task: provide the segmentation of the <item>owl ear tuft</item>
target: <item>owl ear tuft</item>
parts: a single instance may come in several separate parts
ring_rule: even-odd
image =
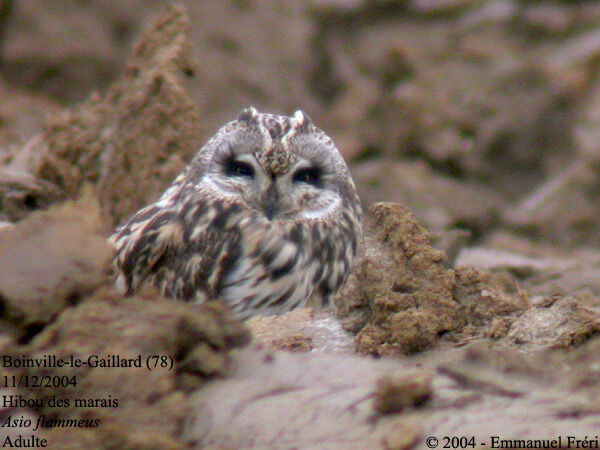
[[[306,131],[312,124],[312,121],[308,115],[304,112],[300,110],[299,110],[294,113],[294,118],[296,122],[296,128],[302,131]]]
[[[249,106],[251,107],[246,108],[240,113],[238,117],[238,121],[244,122],[248,124],[258,117],[258,111],[253,106]]]

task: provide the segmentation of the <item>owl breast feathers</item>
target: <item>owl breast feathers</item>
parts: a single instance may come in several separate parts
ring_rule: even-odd
[[[110,239],[117,251],[115,263],[118,273],[117,285],[131,295],[147,283],[157,286],[164,296],[199,302],[214,300],[222,301],[241,319],[257,314],[280,314],[305,304],[312,295],[319,304],[327,304],[346,279],[356,257],[362,230],[362,213],[355,187],[345,162],[329,137],[319,130],[301,110],[289,117],[258,113],[253,107],[243,111],[237,120],[227,124],[213,136],[157,202],[142,209],[116,231]]]

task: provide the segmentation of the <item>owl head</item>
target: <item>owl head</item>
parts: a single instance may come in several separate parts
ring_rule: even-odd
[[[359,209],[358,198],[346,164],[330,138],[322,131],[314,126],[306,113],[298,111],[291,117],[260,113],[252,107],[242,111],[237,120],[227,124],[216,133],[196,156],[183,175],[188,183],[194,184],[206,194],[228,198],[254,211],[266,220],[271,221],[317,219],[327,217],[342,209]]]

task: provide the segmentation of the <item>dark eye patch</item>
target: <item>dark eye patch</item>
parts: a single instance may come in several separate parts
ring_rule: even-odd
[[[317,187],[322,187],[322,172],[321,168],[316,166],[311,167],[303,168],[296,171],[293,176],[293,182],[300,182],[310,184]]]
[[[240,161],[233,159],[228,159],[225,163],[225,174],[228,176],[243,177],[254,178],[254,168],[249,164],[245,162]]]

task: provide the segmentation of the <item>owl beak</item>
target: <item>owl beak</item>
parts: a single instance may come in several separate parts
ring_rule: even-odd
[[[263,201],[261,205],[263,211],[266,217],[271,220],[275,217],[278,212],[279,206],[279,195],[275,183],[271,183],[265,194]]]

